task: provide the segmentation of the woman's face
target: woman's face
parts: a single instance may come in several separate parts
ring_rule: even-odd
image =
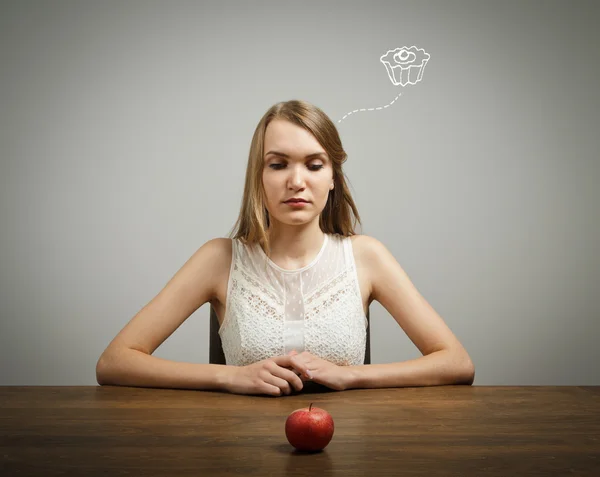
[[[324,149],[310,132],[285,120],[272,120],[266,128],[264,143],[264,164],[262,176],[268,210],[271,220],[290,225],[306,224],[318,218],[327,203],[329,192],[334,186],[332,165]],[[303,199],[307,201],[300,206],[285,202],[294,198]]]

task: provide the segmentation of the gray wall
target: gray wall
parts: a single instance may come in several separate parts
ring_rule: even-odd
[[[115,334],[156,294],[198,247],[213,237],[226,236],[237,219],[251,134],[264,111],[277,101],[298,98],[315,103],[336,121],[351,110],[386,105],[401,91],[403,95],[389,109],[355,113],[337,125],[349,156],[346,171],[364,223],[363,233],[381,239],[470,352],[477,369],[475,385],[600,384],[599,315],[600,228],[598,218],[600,75],[600,16],[596,1],[438,1],[420,2],[307,2],[3,1],[0,10],[0,385],[94,385],[96,360]],[[183,361],[208,363],[208,305],[202,306],[155,352],[158,357]],[[421,355],[381,304],[372,305],[373,363],[412,359]],[[379,57],[389,49],[415,45],[432,54],[419,85],[392,86]]]

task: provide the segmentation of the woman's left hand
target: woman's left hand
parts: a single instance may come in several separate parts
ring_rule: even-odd
[[[304,381],[312,381],[330,388],[334,390],[341,391],[347,388],[350,376],[349,369],[344,366],[339,366],[312,354],[306,351],[298,353],[294,350],[287,354],[298,357],[306,366],[311,373],[312,379],[308,379],[303,376],[299,377]]]

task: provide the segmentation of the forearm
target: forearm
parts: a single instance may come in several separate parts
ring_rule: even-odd
[[[117,385],[143,387],[212,390],[226,391],[231,368],[225,365],[199,364],[172,361],[156,357],[134,349],[124,349],[107,353],[101,357],[96,368],[97,382],[101,385]]]
[[[418,358],[403,362],[371,365],[349,366],[349,376],[348,389],[355,388],[376,388],[422,386],[431,386],[455,384],[472,384],[474,377],[474,368],[469,358],[464,356],[458,356],[447,350],[441,350]]]

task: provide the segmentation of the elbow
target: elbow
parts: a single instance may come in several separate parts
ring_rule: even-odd
[[[111,368],[109,359],[105,351],[97,361],[95,370],[96,376],[96,380],[99,385],[107,385],[111,384],[110,373]]]
[[[102,356],[101,356],[98,361],[95,368],[96,378],[97,383],[102,386],[103,385],[107,384],[106,375],[106,366]]]
[[[445,379],[445,384],[456,385],[472,385],[475,377],[475,367],[468,353],[463,349],[460,350],[448,351],[447,371],[447,375]]]
[[[469,357],[467,357],[459,369],[456,384],[469,385],[469,386],[474,383],[475,373],[475,368],[473,363]]]

